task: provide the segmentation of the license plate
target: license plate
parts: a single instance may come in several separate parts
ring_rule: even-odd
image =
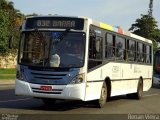
[[[48,91],[52,91],[52,86],[40,86],[40,90]]]

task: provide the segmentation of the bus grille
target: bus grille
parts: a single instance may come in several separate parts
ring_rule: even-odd
[[[61,89],[52,89],[52,91],[46,91],[42,90],[39,88],[32,88],[32,91],[36,93],[40,93],[51,94],[61,94],[63,90]]]
[[[66,74],[59,74],[51,73],[52,74],[45,73],[39,73],[31,72],[31,73],[35,79],[41,79],[54,80],[59,80],[63,79],[64,76],[66,76]]]
[[[44,71],[35,71],[31,70],[30,75],[31,75],[29,79],[30,83],[38,84],[42,84],[55,85],[64,85],[68,84],[67,76],[68,72],[60,72]]]

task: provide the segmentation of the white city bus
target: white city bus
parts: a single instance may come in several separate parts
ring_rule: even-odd
[[[109,97],[120,95],[125,95],[134,97],[140,99],[143,91],[147,91],[151,88],[152,80],[152,41],[125,31],[119,28],[116,28],[104,23],[92,20],[92,19],[84,17],[75,17],[53,16],[40,16],[36,17],[31,17],[26,19],[22,26],[20,43],[19,48],[15,91],[16,95],[24,95],[42,99],[45,104],[52,104],[58,99],[78,100],[87,101],[95,101],[94,103],[99,107],[103,107]]]

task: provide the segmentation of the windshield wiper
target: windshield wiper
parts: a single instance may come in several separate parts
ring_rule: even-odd
[[[64,39],[65,36],[69,33],[70,29],[66,29],[60,36],[60,41]]]
[[[69,34],[70,29],[67,29],[59,35],[57,39],[59,39],[53,43],[57,44],[64,40],[65,36],[67,36],[68,32]]]

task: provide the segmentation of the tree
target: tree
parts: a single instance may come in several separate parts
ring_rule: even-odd
[[[1,20],[0,25],[0,52],[2,53],[6,53],[8,50],[8,34],[9,36],[8,27],[10,22],[9,19],[9,14],[8,13],[3,11],[4,10],[0,10],[0,22]]]
[[[5,25],[5,29],[6,29],[9,31],[6,33],[5,30],[3,31],[3,34],[0,34],[1,38],[0,38],[1,44],[0,42],[1,50],[3,45],[3,49],[4,49],[6,50],[2,50],[7,52],[7,47],[10,45],[8,45],[10,37],[11,38],[13,38],[13,43],[14,49],[17,49],[18,47],[18,45],[20,33],[19,29],[21,24],[24,19],[24,15],[18,10],[14,8],[14,3],[6,0],[0,0],[0,4],[1,16],[0,14],[1,19],[3,19],[0,24],[4,26]],[[7,33],[7,38],[5,37],[5,42],[1,42],[4,40],[4,37],[2,41],[1,39],[2,39],[2,35],[5,33],[6,35]],[[6,15],[7,14],[8,16],[9,17],[5,18],[9,20],[4,20],[4,18]],[[0,29],[4,29],[3,27],[0,28]]]
[[[151,39],[152,40],[154,44],[154,48],[158,47],[157,46],[156,41],[158,41],[160,38],[160,30],[158,28],[157,22],[153,17],[148,15],[143,15],[142,13],[141,18],[136,19],[135,23],[133,24],[132,25],[130,29],[128,30],[130,31],[134,32],[133,33],[146,38],[149,39]]]

